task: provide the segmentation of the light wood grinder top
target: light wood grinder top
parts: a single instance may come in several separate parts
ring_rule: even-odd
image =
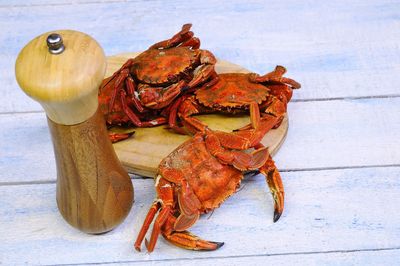
[[[24,92],[42,105],[48,117],[48,123],[52,137],[57,167],[57,190],[56,194],[58,207],[62,215],[69,224],[87,233],[101,233],[109,231],[122,222],[130,210],[133,202],[133,190],[132,183],[128,175],[121,165],[107,136],[104,119],[98,108],[98,88],[103,79],[106,68],[106,60],[103,50],[96,41],[84,33],[68,30],[59,30],[41,35],[29,42],[21,51],[17,59],[15,68],[17,81]]]

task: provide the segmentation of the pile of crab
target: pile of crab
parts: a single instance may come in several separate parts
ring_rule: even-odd
[[[267,149],[261,142],[266,133],[271,129],[279,127],[287,111],[287,105],[291,98],[293,89],[299,89],[301,85],[292,79],[283,76],[286,71],[284,67],[278,66],[271,72],[262,76],[254,73],[233,73],[217,74],[215,70],[216,59],[210,51],[199,49],[200,41],[190,29],[192,24],[185,24],[179,32],[169,39],[156,43],[138,56],[129,60],[111,76],[104,80],[99,91],[99,102],[108,126],[141,127],[151,127],[166,124],[168,129],[179,134],[189,134],[193,137],[177,148],[160,163],[155,181],[157,197],[151,206],[134,245],[138,252],[153,219],[154,223],[149,242],[145,241],[148,252],[152,252],[160,234],[171,243],[182,248],[197,250],[214,250],[221,247],[223,243],[203,240],[187,231],[198,219],[200,215],[213,210],[238,189],[246,171],[258,171],[265,176],[274,200],[274,223],[278,220],[283,211],[284,201],[284,190],[280,175]],[[212,130],[194,115],[207,113],[248,113],[250,117],[250,124],[232,132],[225,132]],[[111,134],[110,139],[114,142],[130,137],[129,134]]]

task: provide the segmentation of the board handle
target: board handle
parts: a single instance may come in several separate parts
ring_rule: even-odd
[[[102,113],[98,109],[98,88],[103,79],[106,67],[106,61],[103,50],[94,39],[84,33],[68,30],[61,30],[42,34],[27,44],[21,51],[17,59],[15,68],[17,81],[22,89],[26,94],[40,103],[46,112],[53,143],[57,169],[57,201],[59,210],[67,222],[78,229],[88,233],[101,233],[109,231],[122,222],[129,212],[133,202],[133,187],[129,176],[120,163],[109,140]]]

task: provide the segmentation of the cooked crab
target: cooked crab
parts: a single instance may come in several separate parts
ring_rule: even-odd
[[[175,110],[170,117],[169,123],[171,128],[180,133],[186,133],[183,129],[177,126],[176,119],[178,116],[188,131],[193,134],[204,129],[207,126],[193,115],[198,114],[211,113],[215,112],[232,114],[248,112],[252,103],[256,103],[259,107],[262,116],[268,114],[268,107],[275,102],[279,101],[283,103],[286,109],[287,104],[290,100],[294,89],[300,88],[300,84],[290,78],[282,77],[286,70],[283,66],[277,66],[274,71],[263,76],[253,73],[231,73],[219,74],[218,79],[211,83],[205,84],[195,91],[193,95],[187,95],[179,99],[174,105]],[[277,123],[276,127],[281,124]]]
[[[268,112],[262,119],[257,114],[258,104],[250,103],[251,124],[248,128],[231,133],[215,131],[206,128],[178,147],[160,163],[155,183],[157,196],[148,213],[134,245],[136,250],[140,251],[142,242],[150,225],[158,212],[151,235],[150,241],[145,241],[147,249],[150,253],[154,250],[159,234],[163,235],[165,239],[173,244],[186,249],[199,250],[214,250],[220,247],[223,243],[203,240],[187,231],[199,218],[200,214],[206,213],[220,206],[222,202],[236,191],[240,185],[244,172],[248,170],[258,170],[265,176],[275,203],[274,221],[278,220],[282,213],[284,204],[284,191],[280,175],[267,149],[260,142],[263,136],[278,123],[285,113],[285,107],[282,102],[278,101],[268,107]],[[250,153],[244,151],[249,148],[256,148]]]
[[[120,125],[131,123],[135,126],[140,127],[154,126],[165,123],[166,119],[160,114],[160,110],[168,105],[185,91],[191,90],[198,86],[217,77],[214,68],[216,60],[210,51],[199,49],[200,42],[190,30],[192,24],[184,24],[181,30],[170,39],[155,44],[135,58],[130,59],[117,71],[109,78],[104,81],[99,91],[99,98],[100,106],[107,119],[107,123],[113,125]]]

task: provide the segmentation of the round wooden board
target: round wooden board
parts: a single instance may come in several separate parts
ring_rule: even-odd
[[[156,173],[160,161],[182,143],[191,137],[187,136],[171,133],[162,126],[151,128],[134,128],[135,133],[134,136],[128,139],[114,144],[114,148],[120,160],[129,173],[150,177],[154,177]],[[250,121],[248,115],[236,116],[229,116],[213,114],[209,115],[201,115],[197,117],[209,125],[212,129],[225,131],[229,132],[248,124]],[[288,128],[288,117],[286,116],[279,128],[272,130],[263,138],[262,143],[269,148],[271,155],[275,154],[282,144],[286,136]],[[129,58],[136,57],[139,53],[125,53],[107,57],[107,66],[106,77],[111,75]],[[216,67],[218,73],[238,72],[245,73],[249,71],[238,65],[226,61],[218,60]]]

